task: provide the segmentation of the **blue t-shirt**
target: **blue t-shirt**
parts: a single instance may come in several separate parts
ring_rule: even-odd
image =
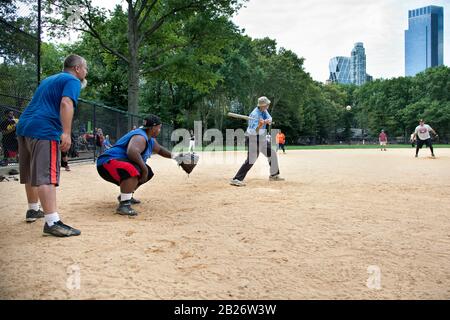
[[[81,84],[80,80],[70,73],[64,72],[49,77],[42,81],[35,93],[30,103],[20,117],[17,127],[17,135],[44,140],[54,140],[59,141],[62,133],[62,126],[60,116],[60,106],[62,97],[67,97],[72,99],[75,108],[81,89]]]
[[[147,143],[147,147],[141,154],[143,160],[145,163],[150,156],[151,156],[154,143],[154,138],[148,139],[147,135],[144,129],[139,128],[129,132],[118,140],[111,148],[106,150],[97,160],[97,166],[100,166],[112,159],[128,159],[127,151],[128,145],[132,137],[136,135],[141,135],[146,139]]]

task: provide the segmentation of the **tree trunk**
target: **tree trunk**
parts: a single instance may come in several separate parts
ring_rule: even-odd
[[[134,114],[138,114],[139,110],[138,108],[139,94],[139,69],[138,50],[139,46],[138,41],[138,30],[137,21],[132,3],[130,0],[128,11],[128,38],[129,58],[128,81],[128,112]],[[129,122],[130,130],[134,125],[138,126],[138,119],[132,116]]]

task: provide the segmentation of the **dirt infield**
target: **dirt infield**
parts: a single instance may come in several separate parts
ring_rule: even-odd
[[[428,150],[422,150],[419,159],[413,158],[413,149],[398,149],[385,152],[377,150],[333,150],[293,151],[279,155],[282,173],[287,182],[268,182],[268,163],[261,157],[246,179],[247,187],[239,188],[228,185],[228,181],[236,172],[244,158],[244,152],[224,162],[222,153],[201,155],[200,163],[189,179],[173,161],[155,156],[147,162],[156,174],[153,180],[135,194],[143,203],[134,207],[141,213],[135,219],[114,214],[119,188],[100,179],[93,164],[74,165],[71,172],[62,172],[61,185],[58,191],[59,211],[65,222],[82,230],[81,236],[64,239],[41,236],[43,220],[30,224],[25,223],[26,200],[23,188],[17,181],[0,182],[0,299],[433,299],[450,299],[450,149],[436,149],[437,159],[430,159]]]

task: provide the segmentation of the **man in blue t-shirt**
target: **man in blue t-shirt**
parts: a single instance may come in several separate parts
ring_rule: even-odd
[[[56,188],[59,184],[60,170],[60,153],[68,151],[71,145],[71,130],[73,115],[81,89],[87,85],[86,77],[88,70],[86,60],[80,56],[72,54],[65,59],[63,72],[51,76],[42,81],[33,96],[31,101],[21,116],[17,128],[19,148],[20,183],[25,185],[26,193],[29,207],[26,216],[26,222],[33,222],[40,218],[45,217],[43,234],[61,237],[80,235],[80,231],[62,223],[57,212],[56,201]],[[38,200],[42,202],[43,213],[39,208]]]

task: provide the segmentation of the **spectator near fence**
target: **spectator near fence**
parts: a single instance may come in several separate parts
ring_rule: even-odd
[[[99,128],[96,130],[95,141],[95,156],[97,157],[101,155],[104,151],[104,145],[103,145],[105,138],[103,134],[103,132],[101,128]]]
[[[65,171],[71,171],[70,167],[68,162],[69,158],[75,158],[79,156],[77,149],[77,145],[75,137],[73,133],[71,135],[71,145],[69,151],[65,152],[61,152],[61,167],[65,167]]]
[[[112,146],[111,142],[110,141],[109,135],[106,135],[105,137],[105,141],[104,139],[103,144],[104,150],[110,149]]]
[[[18,144],[16,134],[16,127],[18,120],[14,117],[14,113],[11,109],[4,112],[6,118],[0,123],[0,127],[2,134],[2,145],[4,156],[4,158],[1,164],[5,166],[8,164],[9,159],[13,159],[17,162],[17,158]]]

